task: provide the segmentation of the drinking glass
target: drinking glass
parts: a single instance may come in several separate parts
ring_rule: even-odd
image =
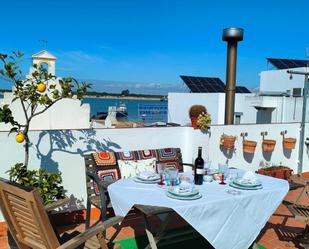
[[[211,166],[211,162],[213,161],[210,160],[206,160],[204,163],[204,168],[206,172]]]
[[[222,164],[220,163],[218,164],[219,172],[220,173],[224,174],[225,178],[228,176],[228,170],[229,172],[228,165],[226,164]]]
[[[238,170],[236,169],[229,169],[229,176],[228,180],[231,182],[232,182],[238,178]]]
[[[174,186],[176,181],[177,181],[178,177],[178,169],[174,168],[169,168],[168,170],[167,168],[167,173],[171,182],[171,186]]]
[[[165,168],[165,164],[157,164],[157,172],[158,172],[160,176],[160,180],[159,185],[164,185],[163,179],[164,177]]]

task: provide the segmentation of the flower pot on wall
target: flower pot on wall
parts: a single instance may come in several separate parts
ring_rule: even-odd
[[[220,144],[221,144],[223,148],[228,149],[233,149],[235,147],[235,143],[236,137],[234,136],[223,135],[221,136],[221,140]]]
[[[197,122],[197,117],[191,117],[191,125],[194,129],[198,129]]]
[[[244,140],[243,143],[243,152],[246,153],[250,154],[254,154],[257,143],[256,141],[246,140]]]
[[[264,139],[262,143],[262,147],[263,151],[268,153],[273,152],[276,144],[276,140]]]
[[[296,139],[297,138],[283,138],[283,148],[287,150],[290,150],[295,149]]]
[[[291,169],[289,167],[283,166],[275,166],[273,167],[265,168],[257,170],[256,173],[273,177],[287,180],[291,175]]]

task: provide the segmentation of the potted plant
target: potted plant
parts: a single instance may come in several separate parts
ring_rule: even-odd
[[[230,150],[228,149],[233,149],[235,146],[236,136],[234,136],[223,134],[222,136],[221,134],[220,142],[220,146],[222,146],[224,148]]]
[[[283,148],[287,150],[291,150],[295,148],[296,142],[297,141],[296,138],[283,138]]]
[[[197,121],[197,127],[201,129],[202,131],[206,131],[210,128],[211,118],[210,114],[206,112],[205,114],[204,112],[198,116]]]
[[[257,143],[256,141],[248,140],[243,140],[243,152],[246,153],[250,154],[254,154]]]
[[[275,166],[265,167],[261,169],[258,169],[256,173],[282,179],[288,179],[291,175],[292,170],[289,167],[280,165],[279,166]]]
[[[28,134],[30,125],[33,118],[38,116],[45,112],[57,102],[64,98],[72,98],[74,95],[73,89],[80,100],[90,85],[85,83],[80,84],[73,78],[59,78],[47,72],[47,70],[41,66],[36,64],[32,64],[33,70],[30,76],[22,81],[23,74],[19,66],[24,54],[18,51],[11,54],[13,55],[0,54],[0,60],[3,64],[3,68],[0,71],[0,75],[13,83],[13,94],[15,98],[11,101],[19,101],[24,114],[24,123],[17,122],[8,104],[0,107],[0,121],[12,125],[9,134],[16,132],[15,141],[24,145],[25,154],[23,163],[18,163],[8,171],[11,181],[33,188],[38,188],[45,203],[49,203],[53,200],[64,196],[63,188],[59,185],[62,184],[61,173],[49,173],[43,170],[28,170],[30,140]],[[58,79],[58,84],[55,83]]]
[[[197,125],[197,119],[200,114],[205,113],[207,112],[206,108],[202,105],[195,105],[191,106],[191,107],[189,111],[189,116],[191,120],[191,124],[194,129],[198,128]]]
[[[266,139],[264,139],[262,143],[262,147],[263,151],[268,153],[273,152],[276,144],[276,140]]]

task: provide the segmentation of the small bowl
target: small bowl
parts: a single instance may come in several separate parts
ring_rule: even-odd
[[[213,180],[213,176],[211,175],[204,175],[203,178],[205,182],[212,182]]]

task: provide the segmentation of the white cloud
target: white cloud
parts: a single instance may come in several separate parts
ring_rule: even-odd
[[[81,63],[79,62],[94,63],[99,63],[106,62],[106,60],[99,56],[93,54],[87,53],[83,51],[79,50],[74,50],[70,51],[64,51],[57,54],[58,57],[62,60],[66,62],[70,62],[69,61],[74,62]]]

